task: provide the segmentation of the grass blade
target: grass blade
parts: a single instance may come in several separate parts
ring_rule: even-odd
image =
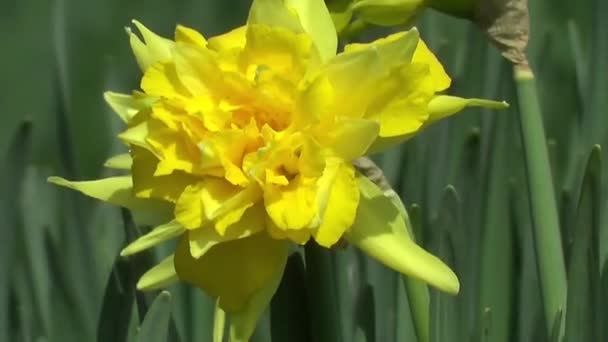
[[[159,294],[150,307],[149,311],[146,314],[141,326],[136,340],[139,342],[166,342],[169,330],[169,324],[171,316],[171,296],[169,292],[164,291]]]
[[[541,286],[545,318],[546,322],[552,322],[558,310],[565,309],[567,288],[565,268],[556,203],[540,107],[537,97],[535,79],[530,70],[515,69],[514,75],[516,84],[519,104],[519,119],[522,141],[524,148],[530,206],[534,232],[534,239]],[[546,326],[547,333],[551,334],[552,327],[550,323]]]

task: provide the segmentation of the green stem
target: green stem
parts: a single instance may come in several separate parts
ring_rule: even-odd
[[[408,277],[402,277],[404,282],[405,287],[412,319],[418,342],[429,342],[429,327],[430,305],[430,300],[428,288],[426,284],[418,280]]]
[[[213,341],[216,342],[222,342],[224,339],[224,332],[225,328],[226,316],[225,312],[219,305],[219,299],[215,303],[214,318]]]
[[[566,276],[555,197],[540,107],[537,95],[534,75],[529,68],[515,66],[514,75],[520,109],[519,118],[522,141],[525,153],[525,162],[527,174],[529,197],[533,228],[535,248],[548,335],[550,335],[556,323],[561,325],[559,336],[563,336],[564,324],[555,322],[558,312],[565,312],[567,289]]]
[[[430,338],[429,334],[430,330],[429,320],[430,314],[430,297],[427,285],[423,282],[412,277],[402,276],[403,281],[408,299],[409,307],[416,336],[418,342],[429,342]],[[415,241],[414,229],[419,230],[419,226],[420,222],[412,222],[403,203],[397,194],[392,191],[392,189],[389,193],[392,201],[396,204],[407,223],[408,229],[408,233],[413,241]]]

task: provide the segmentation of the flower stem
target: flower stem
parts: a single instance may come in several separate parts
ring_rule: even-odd
[[[530,206],[536,255],[548,335],[552,332],[555,323],[561,326],[559,335],[563,336],[564,326],[563,322],[555,322],[559,311],[565,312],[567,289],[565,266],[562,248],[558,216],[545,136],[534,76],[528,67],[514,66],[514,73],[519,105],[519,119],[522,142],[524,147]]]
[[[214,316],[213,342],[222,342],[224,339],[224,333],[225,327],[226,315],[223,309],[219,305],[219,300],[217,300],[215,305]]]

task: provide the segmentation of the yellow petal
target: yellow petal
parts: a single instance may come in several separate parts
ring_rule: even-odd
[[[128,122],[140,111],[145,108],[149,107],[154,100],[147,98],[136,98],[135,96],[126,94],[121,94],[108,91],[104,93],[104,98],[106,102],[110,105],[114,112],[116,112],[123,122]]]
[[[265,226],[266,216],[264,209],[263,204],[259,203],[247,209],[240,220],[226,227],[224,235],[220,235],[213,227],[207,226],[189,231],[188,237],[189,241],[190,252],[193,258],[197,259],[204,255],[210,248],[219,243],[232,240],[244,238],[252,235],[263,230]]]
[[[412,63],[418,63],[425,64],[429,66],[430,73],[433,80],[435,91],[438,92],[448,89],[452,81],[445,71],[442,65],[435,56],[429,49],[423,41],[422,39],[419,39],[417,46],[412,59]]]
[[[187,185],[197,182],[198,178],[180,171],[176,171],[168,175],[156,176],[154,174],[159,161],[154,155],[147,151],[137,147],[133,147],[131,152],[133,156],[132,174],[133,182],[133,189],[137,197],[142,198],[155,198],[175,203]]]
[[[404,217],[399,213],[399,209],[391,199],[385,196],[379,188],[364,176],[359,175],[357,179],[361,193],[360,201],[356,219],[351,229],[345,236],[348,241],[385,265],[403,274],[422,280],[439,289],[453,294],[458,293],[460,284],[457,277],[450,268],[437,258],[414,243],[409,236]]]
[[[178,79],[194,97],[208,95],[210,90],[207,84],[221,84],[221,75],[219,69],[211,51],[206,48],[182,44],[177,44],[175,49],[174,60]]]
[[[247,29],[247,42],[242,54],[243,62],[247,65],[254,65],[254,76],[264,72],[265,68],[269,68],[272,72],[280,75],[296,84],[307,71],[308,63],[312,57],[313,46],[309,35],[295,33],[286,29],[256,24],[250,24]]]
[[[297,244],[302,245],[306,244],[311,238],[312,234],[310,229],[296,229],[286,230],[278,227],[272,220],[268,218],[266,224],[266,228],[268,233],[273,239],[282,240],[289,240]]]
[[[228,313],[238,312],[246,308],[248,302],[274,278],[276,274],[284,268],[287,251],[287,242],[271,239],[266,233],[259,233],[246,238],[221,243],[214,246],[197,260],[191,255],[187,236],[183,238],[178,245],[175,258],[175,268],[180,279],[202,289],[210,295],[219,299],[219,306]]]
[[[381,137],[386,137],[402,135],[418,131],[429,117],[428,104],[434,94],[432,78],[430,76],[428,66],[423,64],[411,64],[396,70],[381,82],[377,87],[373,101],[368,109],[367,117],[379,119]]]
[[[156,123],[155,120],[148,120],[148,133],[144,140],[146,144],[144,148],[152,151],[154,155],[158,156],[159,162],[154,173],[155,176],[169,175],[176,170],[184,171],[188,173],[205,173],[201,169],[201,154],[197,145],[187,135],[182,132],[172,130],[161,124]],[[120,137],[124,139],[122,133]]]
[[[225,200],[224,203],[211,213],[210,219],[214,219],[214,225],[217,232],[221,235],[225,235],[227,230],[232,226],[245,219],[244,214],[257,203],[262,196],[261,189],[255,184],[253,185],[241,190],[230,198]],[[205,196],[203,196],[203,200],[205,200]],[[204,202],[205,207],[207,202]]]
[[[235,49],[241,49],[245,47],[246,41],[246,36],[247,26],[243,25],[224,34],[213,37],[209,39],[208,46],[211,49],[218,51],[225,51]]]
[[[154,200],[149,200],[136,198],[133,194],[131,176],[121,176],[89,181],[69,181],[60,177],[49,177],[48,182],[78,191],[90,197],[116,205],[130,209],[134,219],[138,224],[155,225],[161,222],[167,222],[171,214],[172,207],[165,202]]]
[[[323,210],[322,223],[313,233],[314,237],[318,244],[328,248],[335,244],[352,225],[354,221],[359,201],[359,191],[355,176],[354,168],[350,165],[342,163],[336,163],[331,165],[318,182],[326,182],[330,183]]]
[[[224,180],[219,178],[209,178],[205,179],[204,185],[201,190],[201,198],[203,202],[205,216],[210,220],[214,219],[238,207],[245,206],[251,206],[259,197],[260,194],[258,186],[254,186],[246,188],[235,186]]]
[[[330,146],[334,153],[345,160],[350,161],[366,154],[368,149],[378,136],[380,126],[378,122],[369,119],[347,118],[338,118],[332,128],[324,132],[318,132],[318,140],[326,146]]]
[[[296,230],[305,228],[312,224],[317,214],[315,180],[297,176],[286,186],[267,185],[264,192],[264,201],[268,215],[279,228],[285,230]]]
[[[206,47],[207,43],[206,39],[197,31],[191,28],[186,27],[181,25],[177,25],[175,32],[175,41],[181,43],[185,43],[195,45],[202,47]]]
[[[428,108],[429,116],[420,129],[424,129],[431,124],[439,120],[461,111],[468,106],[489,108],[494,109],[503,109],[508,107],[507,103],[503,101],[501,102],[482,99],[466,99],[452,96],[442,95],[432,97],[428,104]],[[415,136],[417,132],[411,132],[396,136],[379,137],[372,145],[367,153],[377,153],[402,143]]]
[[[156,227],[146,234],[138,238],[123,249],[120,253],[121,256],[127,256],[135,254],[178,236],[182,234],[185,230],[183,226],[175,221],[171,221],[167,223]]]
[[[494,109],[503,109],[508,108],[508,104],[502,100],[502,102],[473,98],[469,99],[444,95],[436,96],[428,103],[428,108],[430,115],[428,124],[439,120],[454,114],[462,110],[467,107],[480,107]]]
[[[118,138],[127,144],[138,146],[143,148],[150,149],[146,139],[150,131],[150,126],[151,122],[149,120],[145,120],[138,124],[128,128],[128,129],[118,135]]]
[[[146,272],[139,280],[137,284],[137,289],[143,291],[149,291],[163,289],[177,282],[178,280],[174,265],[174,255],[170,255],[164,259],[158,264]]]
[[[296,14],[288,9],[284,4],[284,0],[254,0],[251,6],[247,22],[248,26],[254,24],[259,24],[274,27],[283,28],[293,32],[297,32],[300,33],[304,31]]]
[[[229,334],[231,342],[248,342],[250,338],[255,330],[258,321],[270,303],[280,284],[286,264],[287,258],[287,253],[284,253],[281,257],[277,270],[268,281],[264,284],[262,288],[253,295],[244,308],[230,315]]]
[[[125,154],[120,154],[112,157],[107,160],[104,164],[104,168],[105,167],[113,169],[123,169],[128,170],[131,168],[132,164],[132,159],[130,154],[128,153],[123,153]]]
[[[132,187],[132,180],[130,176],[121,176],[117,177],[111,177],[103,179],[88,181],[69,181],[60,177],[49,177],[48,181],[54,184],[66,187],[80,192],[90,197],[116,205],[128,208],[135,208],[144,206],[148,203],[152,203],[145,200],[138,199],[133,196]]]
[[[319,53],[322,62],[325,62],[335,56],[337,48],[337,34],[332,19],[326,6],[324,0],[310,0],[306,1],[296,0],[283,0],[286,6],[293,8],[298,15],[300,23],[305,31],[310,35]]]
[[[145,43],[142,42],[135,34],[128,30],[131,46],[137,61],[142,71],[146,71],[150,66],[158,62],[168,60],[171,58],[171,50],[175,42],[157,35],[151,31],[138,21],[136,20],[131,21],[137,28],[141,34]]]
[[[365,50],[339,54],[328,63],[313,83],[317,82],[317,79],[326,77],[332,88],[332,104],[327,111],[334,116],[338,116],[361,117],[365,111],[374,94],[374,90],[384,72],[379,55],[374,49],[366,49]]]
[[[322,119],[329,118],[334,115],[332,106],[335,102],[334,88],[328,76],[324,74],[321,74],[312,81],[303,89],[298,93],[297,106],[298,111],[296,112],[295,123],[294,123],[296,127],[303,127],[313,123],[316,123]]]
[[[408,64],[412,59],[415,53],[419,40],[419,33],[415,27],[407,31],[395,33],[383,38],[378,39],[369,43],[355,43],[346,45],[344,50],[346,53],[361,52],[368,50],[373,50],[377,52],[383,68],[383,72],[387,73],[398,66]]]
[[[203,210],[201,194],[204,185],[203,181],[195,184],[188,185],[184,190],[178,199],[175,206],[175,217],[177,221],[187,229],[196,229],[202,227],[207,222]]]
[[[166,98],[178,98],[189,97],[192,95],[178,77],[178,73],[176,69],[176,65],[172,63],[155,63],[146,70],[141,80],[140,85],[141,89],[148,95]]]

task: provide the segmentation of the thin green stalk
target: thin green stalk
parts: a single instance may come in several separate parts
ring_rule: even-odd
[[[551,334],[556,315],[560,311],[565,311],[567,288],[565,266],[561,242],[558,216],[545,136],[534,76],[529,68],[515,66],[514,71],[514,78],[516,83],[519,106],[519,119],[522,142],[524,148],[530,206],[535,248],[543,302],[547,333]],[[565,324],[561,324],[559,336],[563,336]]]
[[[226,316],[225,312],[219,305],[219,299],[216,302],[214,313],[214,317],[213,340],[215,342],[222,342],[224,339],[224,332],[225,328]]]
[[[418,280],[404,276],[403,279],[409,303],[410,310],[414,327],[418,342],[429,342],[429,327],[430,305],[430,298],[428,288],[426,284]]]
[[[429,342],[430,338],[429,334],[430,298],[428,287],[425,283],[414,278],[403,276],[402,278],[404,283],[413,325],[418,342]],[[401,210],[409,227],[408,232],[411,238],[415,241],[416,237],[415,231],[421,231],[420,215],[409,216],[402,202],[396,196],[392,198]]]

